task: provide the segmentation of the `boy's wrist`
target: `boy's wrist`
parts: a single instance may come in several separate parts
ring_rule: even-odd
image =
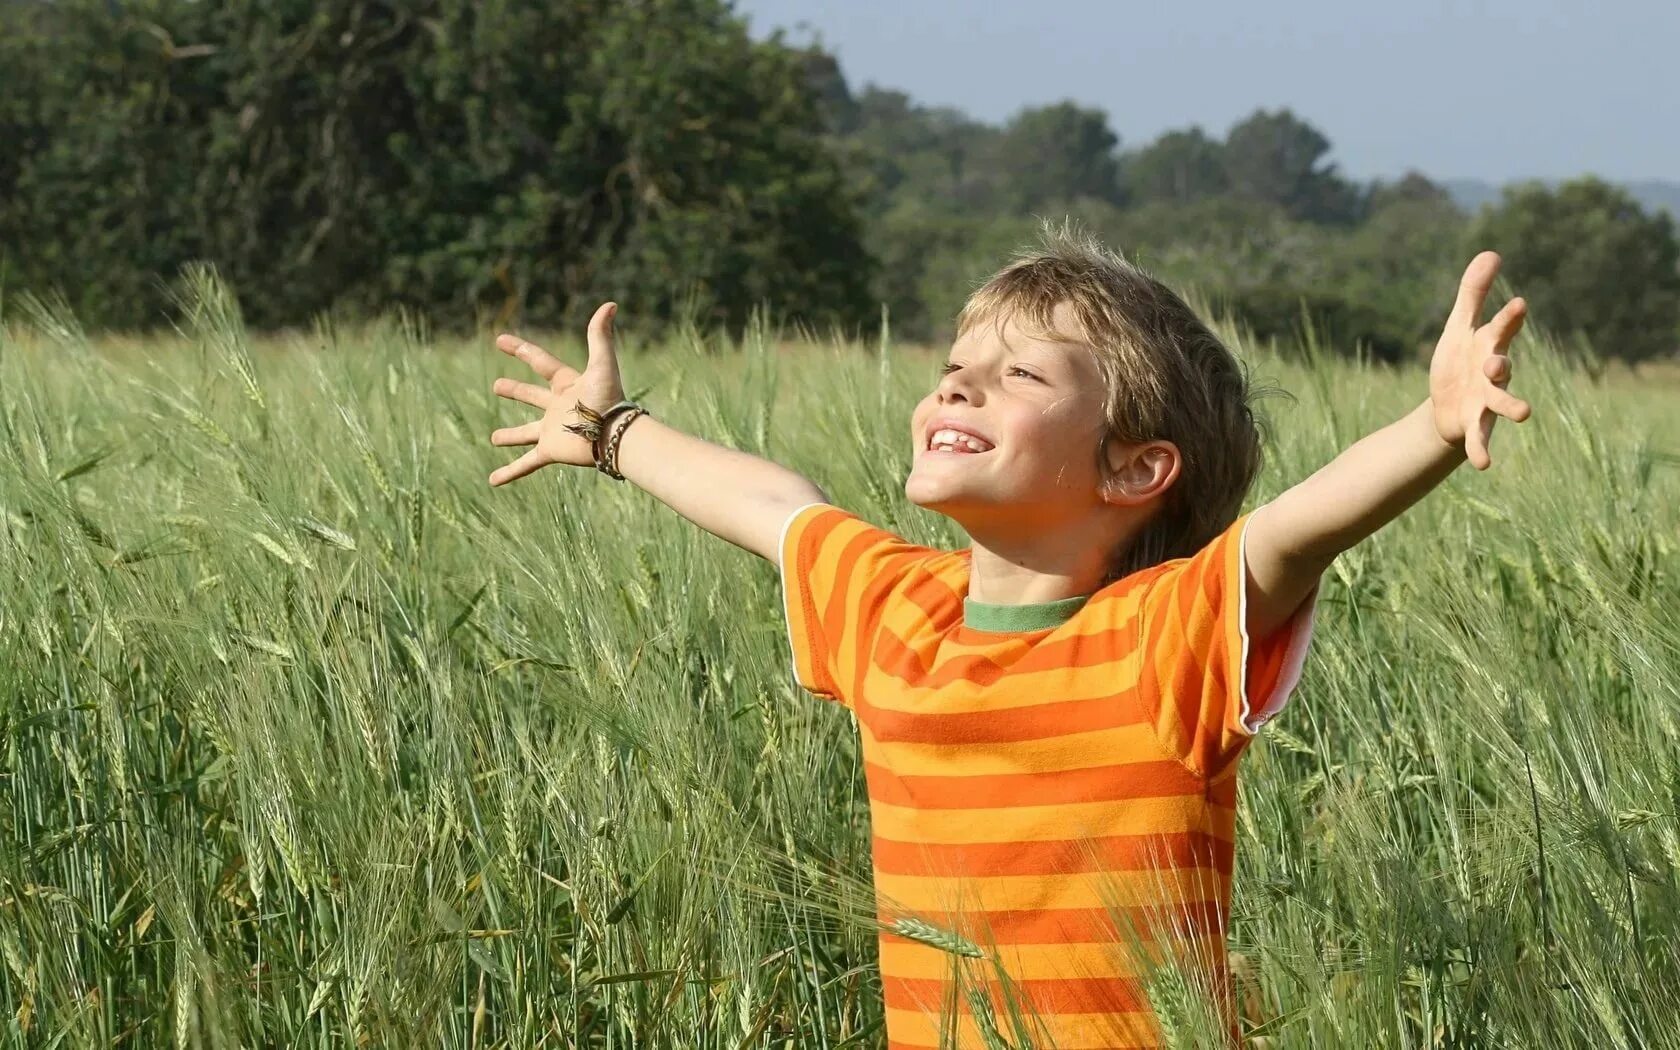
[[[648,444],[658,445],[659,437],[651,433],[665,425],[655,416],[648,414],[631,421],[636,425],[625,424],[619,440],[615,465],[621,476],[637,487],[648,489],[646,473],[641,469],[648,454]]]
[[[605,413],[601,436],[594,447],[593,454],[597,469],[614,480],[622,481],[625,477],[618,468],[619,454],[625,431],[638,419],[650,413],[642,406],[627,400],[621,400]]]
[[[1436,405],[1432,397],[1427,397],[1410,415],[1416,424],[1426,435],[1432,450],[1437,453],[1444,459],[1449,459],[1455,464],[1463,462],[1466,458],[1463,440],[1454,441],[1442,433]]]

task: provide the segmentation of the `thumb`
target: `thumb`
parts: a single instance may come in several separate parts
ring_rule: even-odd
[[[588,352],[587,371],[601,371],[616,374],[617,369],[612,322],[616,318],[617,306],[615,302],[606,302],[599,307],[592,317],[587,330],[587,346]]]

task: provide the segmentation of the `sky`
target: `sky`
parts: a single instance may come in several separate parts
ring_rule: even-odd
[[[963,0],[736,0],[757,38],[783,27],[794,44],[816,39],[836,55],[854,91],[869,82],[906,92],[916,103],[953,106],[991,123],[1001,122],[1023,107],[1070,99],[1106,110],[1123,147],[1143,144],[1164,130],[1198,123],[1216,135],[1258,107],[1289,107],[1330,138],[1339,169],[1355,178],[1393,177],[1413,168],[1436,178],[1562,178],[1590,172],[1615,180],[1680,179],[1680,3],[1668,0],[1430,2],[1426,0],[1284,0],[1233,2],[1098,0],[987,3]]]

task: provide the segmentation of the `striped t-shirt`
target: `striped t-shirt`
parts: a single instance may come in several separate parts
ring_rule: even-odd
[[[1083,598],[1023,606],[982,605],[967,599],[970,552],[920,547],[828,504],[811,504],[791,514],[779,544],[794,676],[802,687],[855,713],[871,808],[873,877],[882,924],[911,918],[965,938],[984,955],[931,948],[921,927],[880,935],[879,959],[890,1050],[942,1046],[941,1031],[955,1031],[959,1048],[989,1046],[979,1026],[991,1023],[1015,1046],[1006,995],[1036,1021],[1032,1045],[1085,1049],[1157,1045],[1161,1035],[1140,977],[1144,953],[1168,947],[1216,990],[1215,1002],[1230,1011],[1224,945],[1233,861],[1237,758],[1260,724],[1278,711],[1298,678],[1310,635],[1316,589],[1286,626],[1264,640],[1246,637],[1241,517],[1197,555],[1138,571]]]

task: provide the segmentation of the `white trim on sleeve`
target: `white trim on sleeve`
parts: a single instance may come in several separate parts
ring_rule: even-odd
[[[1320,587],[1316,585],[1293,614],[1287,628],[1291,632],[1283,664],[1277,681],[1259,709],[1251,711],[1247,688],[1250,642],[1246,619],[1248,576],[1246,552],[1246,535],[1256,510],[1245,520],[1239,539],[1239,593],[1238,626],[1241,638],[1241,675],[1239,679],[1240,719],[1243,727],[1251,736],[1282,710],[1301,676],[1312,633]]]
[[[813,502],[799,506],[787,516],[779,532],[777,547],[778,573],[783,595],[784,633],[787,642],[789,658],[795,684],[808,691],[814,691],[799,679],[790,602],[793,591],[789,584],[785,545],[788,531],[799,514],[812,507],[825,507],[833,505],[825,502]]]

